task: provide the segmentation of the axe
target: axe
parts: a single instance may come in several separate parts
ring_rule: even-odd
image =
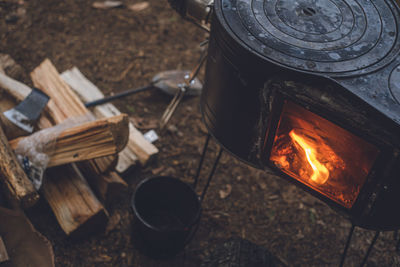
[[[34,128],[34,124],[40,116],[43,109],[47,104],[49,97],[44,93],[37,88],[33,88],[28,96],[21,102],[15,107],[11,109],[6,111],[3,113],[6,118],[20,128],[29,133],[32,133]]]
[[[39,117],[43,109],[46,105],[49,99],[47,95],[38,89],[34,88],[32,89],[24,84],[13,79],[3,73],[0,72],[0,86],[4,89],[11,95],[18,100],[21,101],[17,106],[11,109],[4,112],[3,115],[10,121],[15,125],[22,129],[28,133],[32,133],[34,124]]]

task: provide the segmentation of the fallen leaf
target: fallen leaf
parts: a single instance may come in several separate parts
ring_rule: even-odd
[[[119,7],[123,5],[123,3],[119,1],[105,1],[101,2],[94,2],[92,5],[92,7],[99,9],[109,9]]]
[[[146,9],[150,6],[149,2],[145,1],[144,2],[140,2],[135,4],[129,5],[128,8],[129,9],[133,11],[138,12],[142,11]]]
[[[226,184],[225,187],[225,189],[223,190],[219,190],[219,195],[221,199],[225,199],[226,198],[230,195],[232,190],[232,186],[230,184]]]

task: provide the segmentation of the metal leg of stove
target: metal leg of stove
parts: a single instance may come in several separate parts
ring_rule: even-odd
[[[220,149],[211,171],[207,180],[207,182],[204,188],[200,198],[200,202],[202,202],[209,186],[212,178],[215,172],[217,166],[221,157],[223,150],[221,147]]]
[[[194,190],[196,187],[198,182],[198,178],[200,174],[201,170],[204,160],[207,150],[210,138],[211,138],[211,135],[209,134],[207,134],[205,145],[204,145],[201,157],[199,163],[194,179],[193,186],[192,186]]]
[[[346,258],[348,249],[350,244],[351,240],[355,227],[355,226],[353,223],[352,225],[349,232],[344,250],[341,257],[341,261],[339,266],[342,267]],[[364,257],[360,266],[361,267],[363,267],[367,261],[368,258],[379,236],[380,232],[381,231],[376,231],[373,239]]]
[[[343,267],[344,262],[346,258],[347,253],[351,240],[355,227],[355,226],[353,223],[352,225],[349,232],[346,243],[344,250],[342,254],[340,264],[340,265],[338,266]]]
[[[182,84],[180,87],[181,90],[177,91],[177,92],[174,97],[169,104],[163,114],[160,120],[159,126],[160,130],[163,130],[166,126],[181,101],[189,88],[191,84],[197,76],[207,57],[207,49],[205,49],[202,53],[201,55],[198,63],[194,68],[189,75],[189,77],[185,80],[185,84]]]
[[[363,267],[365,264],[367,260],[374,245],[378,238],[379,237],[380,231],[376,231],[375,234],[375,235],[369,247],[365,256],[364,257],[362,262],[360,266]]]

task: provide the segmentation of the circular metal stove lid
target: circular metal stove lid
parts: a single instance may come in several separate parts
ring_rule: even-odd
[[[391,1],[377,0],[239,0],[221,0],[216,2],[216,13],[223,16],[233,36],[245,46],[272,61],[297,70],[320,73],[332,76],[345,76],[365,74],[381,68],[389,63],[399,54],[399,32],[397,28],[399,24],[399,16],[398,9]]]

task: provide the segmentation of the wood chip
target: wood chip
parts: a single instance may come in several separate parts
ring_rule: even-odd
[[[219,195],[221,199],[225,199],[226,198],[230,195],[232,190],[232,186],[230,184],[226,184],[225,187],[225,189],[223,190],[219,190]]]
[[[105,1],[101,2],[94,2],[92,5],[93,8],[102,9],[109,9],[119,7],[123,5],[123,3],[119,1]]]
[[[142,11],[146,9],[150,6],[149,2],[145,1],[144,2],[140,2],[135,4],[129,5],[128,8],[129,9],[133,11],[138,12]]]

